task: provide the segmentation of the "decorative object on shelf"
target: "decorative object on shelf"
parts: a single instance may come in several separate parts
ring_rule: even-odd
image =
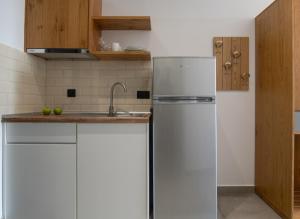
[[[249,80],[250,76],[249,69],[249,37],[215,37],[213,40],[214,55],[216,56],[217,64],[217,91],[243,90],[249,90]]]
[[[116,51],[117,52],[122,51],[122,46],[121,48],[120,43],[116,42],[113,42],[112,45],[112,51]]]
[[[99,44],[101,52],[102,51],[111,51],[112,49],[111,45],[105,42],[102,36],[99,40]]]

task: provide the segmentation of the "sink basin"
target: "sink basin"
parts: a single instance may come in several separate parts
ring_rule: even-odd
[[[143,117],[150,114],[150,112],[116,112],[112,117]],[[79,115],[83,116],[87,116],[104,117],[109,117],[109,116],[108,112],[81,112],[79,113],[70,113],[70,115],[78,114]],[[68,115],[68,113],[64,114],[67,115]]]
[[[118,112],[113,116],[122,117],[145,117],[143,116],[148,115],[151,113],[141,112]]]

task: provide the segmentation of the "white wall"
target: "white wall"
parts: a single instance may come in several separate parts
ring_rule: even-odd
[[[28,55],[18,50],[23,50],[24,44],[24,10],[25,0],[0,0],[0,118],[2,114],[28,112],[37,111],[44,105],[45,85],[45,61]],[[2,172],[1,161],[0,168],[0,196],[2,196]],[[2,139],[2,124],[0,124],[0,139]],[[2,208],[0,208],[0,216],[2,219]],[[2,149],[2,140],[0,140],[0,149]],[[2,199],[0,199],[0,206],[2,206]],[[0,150],[0,158],[2,155],[2,150]]]
[[[219,92],[217,96],[218,106],[218,157],[218,176],[220,185],[254,185],[254,141],[255,137],[254,128],[255,105],[254,96],[255,92],[254,77],[255,72],[254,17],[274,0],[161,0],[103,0],[103,10],[105,15],[150,15],[152,20],[152,32],[107,32],[103,35],[106,41],[118,41],[125,45],[139,45],[149,48],[154,56],[212,56],[212,36],[250,36],[250,92]],[[23,48],[24,0],[0,0],[0,42],[21,49]]]
[[[103,11],[104,15],[151,15],[152,29],[151,33],[139,32],[140,33],[126,32],[106,32],[104,35],[104,40],[111,41],[119,41],[125,46],[129,44],[134,45],[144,46],[151,50],[153,56],[212,56],[212,38],[215,36],[250,36],[250,73],[251,75],[249,92],[221,92],[217,93],[218,115],[218,180],[220,185],[254,185],[254,162],[255,138],[255,42],[254,17],[273,1],[270,0],[183,0],[103,0]]]
[[[23,50],[24,46],[24,15],[25,1],[23,0],[0,0],[0,42],[10,46],[18,49]]]

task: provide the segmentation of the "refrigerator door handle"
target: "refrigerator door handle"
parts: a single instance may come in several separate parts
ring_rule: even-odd
[[[156,103],[215,103],[215,97],[196,96],[195,96],[154,96],[153,98],[153,102]]]

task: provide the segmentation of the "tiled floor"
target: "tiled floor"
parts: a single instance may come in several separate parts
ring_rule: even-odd
[[[252,192],[245,192],[247,193],[235,194],[220,194],[218,200],[218,206],[219,210],[218,215],[218,219],[280,219],[280,217],[266,204],[257,196]]]

